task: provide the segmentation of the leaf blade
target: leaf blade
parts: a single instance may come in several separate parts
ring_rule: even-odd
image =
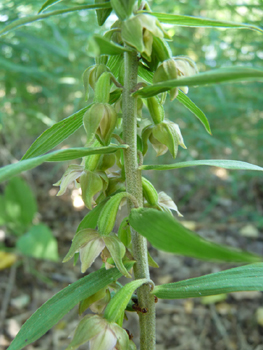
[[[180,26],[195,27],[204,27],[211,28],[215,27],[220,28],[229,28],[248,29],[258,31],[263,33],[263,28],[249,24],[229,22],[227,21],[222,21],[211,19],[196,17],[183,15],[179,15],[160,13],[151,12],[150,14],[156,17],[159,21],[163,23],[176,25]]]
[[[257,262],[262,260],[262,258],[256,255],[225,246],[213,243],[204,239],[197,234],[184,227],[169,214],[153,209],[140,208],[138,209],[132,209],[129,219],[130,224],[135,230],[148,239],[151,244],[156,248],[168,252],[191,257],[203,260],[231,261],[234,262]]]
[[[141,170],[170,170],[183,168],[188,167],[205,165],[203,166],[211,166],[220,167],[231,170],[244,170],[263,171],[263,168],[246,162],[230,160],[223,160],[217,159],[215,160],[196,160],[174,163],[175,164],[155,165],[143,165],[138,168]]]
[[[176,79],[154,84],[140,89],[131,95],[146,98],[154,96],[158,94],[169,90],[175,87],[186,86],[202,86],[212,84],[228,82],[236,82],[263,81],[263,70],[247,67],[241,67],[238,66],[234,67],[230,67],[217,69],[198,74],[193,76]]]
[[[204,126],[207,132],[211,135],[211,130],[208,119],[206,117],[204,113],[189,97],[179,90],[178,92],[177,99],[180,103],[181,103],[197,117],[201,122]]]
[[[77,11],[87,9],[100,9],[109,8],[111,7],[109,3],[103,3],[99,4],[89,5],[76,6],[71,8],[59,10],[54,11],[46,13],[33,16],[26,17],[16,20],[12,22],[1,30],[0,32],[0,36],[7,33],[12,30],[21,26],[27,24],[40,20],[53,16]]]
[[[206,275],[199,277],[173,283],[156,286],[151,293],[162,299],[176,299],[198,297],[234,292],[247,291],[263,291],[263,263],[256,263],[219,272]]]
[[[92,295],[123,275],[116,269],[104,270],[106,269],[100,269],[77,281],[60,291],[40,307],[25,323],[7,350],[19,350],[38,339],[50,329],[65,315],[76,305],[82,300]],[[133,262],[125,265],[129,269],[133,266]],[[46,319],[43,321],[43,316]]]
[[[13,176],[17,175],[22,172],[33,168],[38,166],[44,162],[48,161],[53,162],[72,160],[75,159],[94,154],[99,154],[112,153],[120,149],[124,149],[128,147],[127,145],[115,145],[113,144],[106,147],[92,148],[79,148],[65,149],[51,152],[47,154],[37,157],[21,160],[19,162],[5,166],[0,169],[0,182],[8,180]]]
[[[91,105],[89,105],[70,116],[62,120],[55,124],[51,127],[44,131],[33,143],[26,152],[22,158],[23,160],[41,155],[49,151],[66,139],[81,127],[83,122],[82,123],[84,113],[89,109]]]
[[[38,12],[38,14],[39,14],[47,8],[63,0],[47,0],[42,6]]]

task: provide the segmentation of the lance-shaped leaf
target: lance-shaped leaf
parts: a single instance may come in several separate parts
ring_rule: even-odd
[[[180,90],[178,91],[177,100],[181,103],[197,117],[201,122],[204,126],[208,133],[211,134],[211,130],[210,127],[209,122],[204,113],[191,99],[182,92]]]
[[[186,95],[182,92],[183,91],[178,90],[178,94],[176,98],[176,99],[181,103],[197,117],[201,122],[204,126],[208,133],[211,134],[211,131],[209,123],[203,111]],[[146,81],[151,84],[152,84],[153,80],[153,73],[147,70],[141,65],[139,65],[138,70],[138,75]]]
[[[95,57],[101,55],[105,54],[106,55],[118,55],[122,54],[127,51],[131,51],[132,50],[128,48],[124,48],[124,47],[113,42],[99,35],[94,35],[92,38],[90,43],[92,47],[92,54],[89,50],[89,56],[94,55]]]
[[[263,81],[263,70],[247,67],[242,67],[239,66],[235,67],[230,67],[217,69],[198,74],[190,77],[180,78],[163,82],[157,83],[153,85],[142,88],[135,92],[132,96],[138,96],[144,98],[152,97],[158,94],[172,89],[176,87],[185,86],[200,86],[219,83],[230,82]]]
[[[197,17],[182,15],[178,15],[161,13],[157,13],[151,12],[151,15],[155,16],[161,23],[171,24],[179,26],[196,27],[206,27],[211,28],[215,27],[220,28],[231,28],[248,29],[258,31],[263,33],[263,29],[257,26],[249,24],[238,23],[211,19]]]
[[[35,157],[44,154],[49,151],[62,142],[66,139],[81,127],[83,123],[83,116],[85,112],[89,109],[91,105],[89,105],[79,111],[55,124],[51,127],[43,132],[33,143],[29,148],[22,158],[22,160]]]
[[[87,214],[85,216],[80,223],[77,229],[77,232],[84,229],[89,228],[95,229],[97,225],[98,218],[102,210],[108,199],[109,198],[107,198],[100,203]]]
[[[0,182],[8,180],[13,176],[17,175],[22,172],[34,168],[47,161],[52,162],[64,161],[71,160],[84,157],[90,155],[94,154],[98,154],[111,153],[116,151],[119,149],[127,148],[127,145],[115,145],[111,145],[106,147],[94,148],[79,148],[65,149],[52,152],[41,156],[28,159],[22,160],[16,163],[5,166],[0,169]]]
[[[131,282],[127,284],[118,291],[111,300],[107,306],[104,313],[104,318],[105,318],[110,322],[115,322],[120,318],[133,294],[136,288],[137,289],[138,288],[143,284],[147,283],[149,281],[146,279],[139,279]]]
[[[181,162],[176,163],[172,164],[158,165],[144,165],[140,166],[140,170],[170,170],[188,167],[205,165],[206,166],[212,166],[219,167],[232,170],[244,170],[263,171],[263,168],[246,162],[231,160],[224,160],[217,159],[213,160],[197,160]]]
[[[77,6],[69,8],[50,12],[33,16],[25,17],[14,21],[5,27],[0,31],[0,35],[2,35],[14,29],[27,24],[37,21],[42,20],[49,17],[62,14],[69,13],[82,10],[89,9],[98,9],[111,8],[111,6],[109,2],[107,3],[95,4],[89,5],[85,5]]]
[[[63,0],[47,0],[42,6],[39,11],[38,14],[40,13],[49,7]]]
[[[155,295],[159,298],[166,299],[176,299],[197,297],[215,295],[224,293],[246,291],[263,291],[263,263],[257,263],[248,265],[230,269],[222,272],[214,273],[199,277],[172,283],[156,286],[152,292]]]
[[[72,309],[76,305],[82,300],[92,295],[109,284],[121,277],[121,273],[116,269],[104,270],[106,269],[100,269],[77,281],[65,288],[55,295],[40,307],[25,323],[7,350],[19,350],[23,348],[38,339],[50,329]],[[133,261],[125,265],[128,270],[133,266]]]
[[[200,259],[203,260],[229,261],[236,262],[257,262],[262,260],[261,257],[248,252],[242,251],[232,248],[214,243],[204,239],[197,234],[189,230],[183,226],[170,215],[164,212],[153,209],[140,208],[138,209],[132,209],[129,219],[130,225],[138,232],[149,240],[149,242],[156,248],[168,252]]]

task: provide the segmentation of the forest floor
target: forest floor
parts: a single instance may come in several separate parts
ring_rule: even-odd
[[[241,293],[231,293],[213,300],[202,298],[179,300],[159,300],[157,304],[157,350],[263,350],[263,292],[243,292]],[[230,185],[217,176],[213,176],[209,188],[200,186],[192,192],[191,200],[183,201],[185,194],[193,189],[181,186],[179,190],[173,189],[169,194],[177,198],[176,202],[184,216],[181,222],[204,237],[219,243],[241,248],[263,255],[263,229],[252,216],[246,215],[236,215],[245,205],[260,217],[263,213],[263,183],[259,179],[253,180],[239,192],[235,200],[231,200],[227,194]],[[0,339],[0,349],[6,349],[22,325],[31,314],[47,300],[64,287],[82,277],[78,263],[74,268],[71,261],[65,264],[23,258],[19,266],[1,271],[0,291],[2,304],[0,314],[3,318]],[[38,168],[31,173],[29,179],[37,198],[39,215],[37,219],[49,226],[58,241],[59,255],[62,259],[67,252],[76,229],[83,216],[87,213],[86,209],[73,207],[74,191],[69,191],[61,197],[56,197],[57,189],[51,185],[59,179],[51,165],[49,164]],[[150,247],[150,252],[160,267],[159,269],[151,268],[151,276],[155,284],[168,283],[223,270],[237,265],[224,263],[218,264],[174,255],[157,251]],[[80,318],[76,307],[43,337],[24,349],[31,350],[64,350],[69,342],[68,336],[72,334]],[[134,336],[133,340],[138,344],[138,328],[136,328],[136,313],[130,313],[125,326]],[[89,272],[100,267],[99,257]],[[80,348],[86,349],[87,345]]]

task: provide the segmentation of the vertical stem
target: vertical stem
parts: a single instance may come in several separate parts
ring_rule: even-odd
[[[131,92],[135,87],[137,83],[137,72],[138,68],[137,51],[125,52],[124,57],[125,73],[122,110],[123,108],[123,130],[124,142],[130,147],[124,153],[126,184],[127,192],[131,193],[137,199],[140,206],[143,206],[141,173],[138,169],[137,148],[137,116],[136,99],[131,96]],[[154,297],[150,293],[150,288],[147,284],[138,289],[139,307],[147,309],[146,313],[139,313],[140,329],[140,350],[155,350],[155,306]],[[131,232],[132,238],[133,252],[136,263],[134,267],[134,274],[136,279],[145,278],[150,279],[148,262],[147,247],[147,240],[142,236],[132,229]]]

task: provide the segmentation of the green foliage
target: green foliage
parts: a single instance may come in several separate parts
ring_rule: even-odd
[[[248,291],[255,291],[259,290],[262,291],[263,287],[263,276],[262,271],[263,263],[256,263],[231,269],[216,273],[211,274],[174,283],[160,285],[155,287],[152,293],[159,298],[166,299],[174,299],[198,297],[214,295],[231,292]]]
[[[26,231],[30,226],[35,215],[37,211],[37,204],[34,195],[32,191],[25,181],[21,178],[14,178],[9,181],[4,193],[1,197],[1,201],[0,225],[7,225],[12,231],[18,235],[20,235]]]
[[[206,115],[211,116],[212,123],[228,111],[223,100],[221,83],[263,82],[263,70],[257,60],[253,64],[254,68],[244,60],[235,59],[234,65],[229,66],[226,52],[222,53],[220,64],[203,57],[209,52],[210,38],[203,35],[198,28],[231,28],[234,34],[236,29],[250,29],[255,36],[263,32],[257,23],[249,24],[222,20],[216,16],[214,20],[197,17],[191,4],[187,4],[192,16],[181,15],[180,8],[186,5],[169,3],[168,7],[177,15],[168,15],[158,12],[158,4],[154,4],[154,13],[146,2],[130,0],[95,1],[95,4],[81,5],[72,7],[72,3],[47,0],[41,7],[38,15],[22,17],[5,25],[0,34],[15,30],[15,34],[7,34],[2,41],[9,47],[1,60],[11,77],[5,75],[0,86],[5,86],[7,104],[13,102],[14,86],[22,92],[25,82],[28,90],[41,92],[36,99],[32,98],[31,114],[36,115],[38,101],[43,101],[43,113],[38,118],[50,127],[31,145],[19,162],[0,168],[0,182],[24,171],[29,170],[45,162],[59,162],[83,158],[81,164],[70,165],[57,184],[60,188],[58,195],[62,195],[72,181],[80,184],[83,200],[87,208],[92,209],[80,223],[65,261],[79,254],[81,261],[81,271],[85,272],[100,253],[105,267],[64,289],[42,306],[25,324],[8,350],[18,350],[40,337],[79,302],[90,297],[96,299],[98,291],[102,298],[110,295],[109,288],[114,289],[114,298],[106,300],[104,318],[97,316],[82,318],[70,347],[75,347],[90,339],[90,348],[96,350],[104,343],[101,339],[109,330],[112,342],[110,349],[127,350],[128,336],[122,328],[124,311],[131,303],[134,291],[138,287],[138,311],[147,313],[140,318],[141,338],[141,350],[154,350],[154,299],[145,283],[149,283],[148,262],[157,267],[147,251],[146,237],[153,246],[168,252],[202,259],[235,262],[255,262],[263,260],[260,256],[210,242],[187,229],[172,217],[170,209],[175,210],[180,215],[177,206],[169,196],[162,192],[158,194],[153,185],[147,179],[142,179],[140,170],[167,170],[201,165],[218,166],[227,169],[263,171],[261,167],[246,162],[223,160],[191,160],[187,154],[182,156],[185,161],[164,165],[143,165],[149,141],[159,157],[169,151],[173,158],[177,157],[178,145],[186,149],[179,124],[186,124],[190,147],[202,138],[208,143],[216,142],[187,121],[189,111],[199,119],[210,135],[211,129]],[[164,297],[172,298],[204,295],[240,290],[262,290],[262,280],[254,280],[261,264],[231,270],[169,285],[157,286],[152,293]],[[58,260],[56,242],[48,229],[42,224],[31,228],[17,243],[17,249],[25,255]],[[84,96],[89,99],[89,86],[94,92],[93,103],[83,108],[84,100],[71,101],[70,110],[80,110],[64,120],[64,105],[57,108],[55,94],[59,89],[58,81],[78,81],[59,96],[66,96],[78,86],[80,77],[83,70]],[[96,10],[98,25],[103,25],[113,9],[118,19],[104,35],[99,32],[92,38],[94,19],[91,12],[76,18],[77,11]],[[128,197],[129,219],[120,225],[118,235],[112,232],[122,199]],[[74,134],[76,143],[82,146],[85,141],[75,133],[82,125],[87,147],[64,148],[47,153]],[[171,113],[163,107],[168,91],[172,100],[178,100],[178,114],[184,111],[177,124],[171,118]],[[32,221],[34,208],[22,214],[22,198],[15,213],[25,227]],[[123,275],[130,278],[129,270],[136,260],[135,280],[122,287],[114,282]],[[207,99],[202,89],[199,96],[196,89],[191,90],[197,105],[187,95],[189,87],[212,85]],[[11,190],[7,188],[3,198],[6,204],[12,197],[20,198],[16,184],[11,183]],[[25,65],[24,39],[29,53],[34,52],[36,65]],[[175,27],[164,30],[162,23],[176,25],[176,40],[169,46],[167,41],[175,34]],[[91,319],[97,324],[96,333],[87,336],[85,327],[90,327]],[[17,30],[20,26],[35,22],[34,28],[42,29],[32,35],[29,27]],[[41,50],[53,52],[55,57],[50,69],[48,59]],[[63,16],[61,22],[55,16],[69,13],[73,18],[70,26]],[[40,13],[57,2],[60,9],[51,12]],[[143,118],[143,104],[148,108],[151,119]],[[95,65],[88,64],[85,49],[95,60]],[[16,111],[20,111],[19,103],[9,110],[11,115],[16,115]],[[4,117],[4,121],[11,130],[15,122]],[[17,78],[17,73],[25,72],[26,82]],[[218,36],[223,44],[229,42],[220,31]],[[234,38],[243,48],[244,43],[242,35]],[[52,16],[52,22],[40,23],[36,22]],[[64,28],[71,39],[65,44]],[[82,37],[80,46],[75,45],[78,34]],[[11,36],[22,38],[18,46]],[[214,112],[215,100],[216,95],[219,112]],[[203,73],[199,73],[194,60],[198,62]],[[234,96],[243,85],[237,84]],[[223,133],[230,124],[229,120],[223,127]],[[119,143],[110,143],[114,137]],[[134,349],[135,344],[129,344],[130,349]],[[87,18],[93,18],[87,25]],[[38,42],[43,32],[43,40]],[[53,91],[50,82],[56,87]],[[255,120],[260,124],[258,115]],[[123,339],[119,332],[126,335]]]
[[[29,170],[38,166],[44,162],[48,161],[53,162],[71,160],[87,156],[93,154],[102,154],[114,152],[120,149],[124,149],[128,147],[125,145],[114,145],[110,146],[97,148],[80,148],[61,150],[51,152],[45,155],[27,159],[19,161],[19,162],[5,166],[0,169],[0,182],[8,180],[9,178],[18,174],[24,171]]]
[[[26,322],[22,327],[15,339],[10,346],[8,350],[19,350],[38,339],[50,329],[72,309],[76,305],[82,300],[94,294],[101,289],[106,286],[114,280],[119,278],[122,274],[116,269],[107,270],[101,269],[73,283],[56,294],[39,308]],[[129,270],[132,266],[132,263],[125,265]]]
[[[138,232],[149,240],[152,245],[158,249],[168,252],[200,259],[216,261],[249,262],[257,262],[262,260],[262,257],[250,253],[239,251],[237,249],[219,245],[206,240],[186,228],[177,221],[170,215],[164,212],[157,211],[156,209],[141,208],[137,209],[132,209],[129,219],[130,225]]]
[[[18,239],[16,243],[16,247],[20,253],[21,253],[25,256],[33,257],[39,259],[45,259],[53,261],[59,261],[58,250],[58,246],[57,242],[49,228],[46,225],[40,224],[31,227],[28,232]]]

